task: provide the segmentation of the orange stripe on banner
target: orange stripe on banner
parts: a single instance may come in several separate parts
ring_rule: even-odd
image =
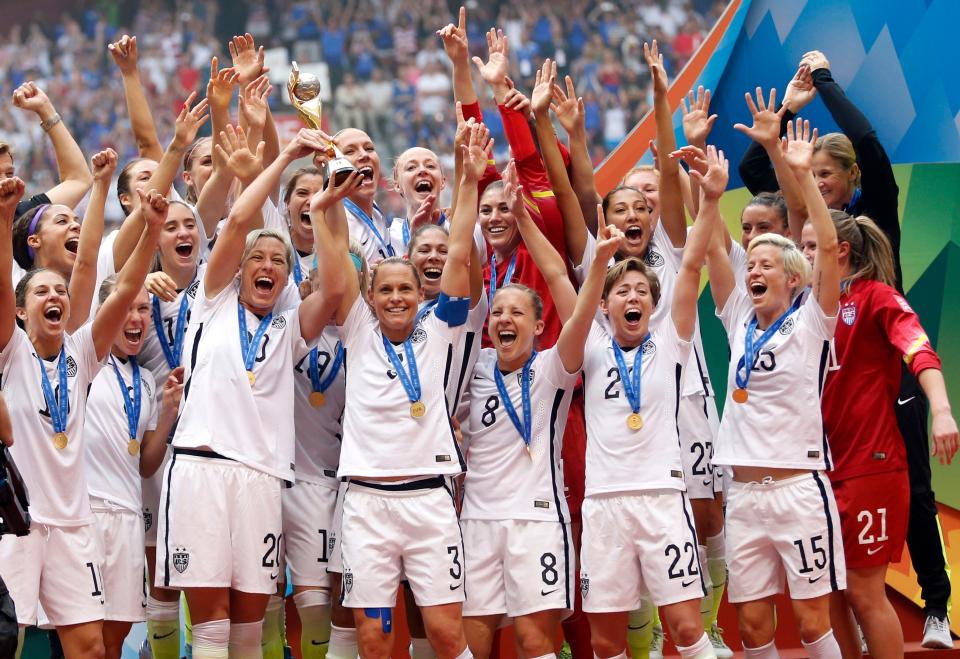
[[[637,162],[647,149],[650,141],[655,138],[656,132],[653,108],[649,113],[638,123],[595,172],[595,185],[600,195],[604,195],[621,181],[623,177]],[[743,0],[732,0],[702,45],[673,82],[668,91],[668,100],[672,113],[678,108],[682,99],[693,86],[712,57],[741,5]]]

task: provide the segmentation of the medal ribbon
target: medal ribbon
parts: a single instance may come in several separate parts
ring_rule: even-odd
[[[182,355],[186,325],[186,318],[189,307],[188,295],[186,289],[183,291],[174,332],[174,342],[172,347],[167,341],[163,325],[159,298],[154,296],[152,302],[152,317],[155,331],[167,362],[169,368],[173,369],[180,365]]]
[[[498,366],[494,364],[494,378],[499,394],[509,418],[520,435],[527,449],[530,449],[532,437],[532,421],[530,391],[530,368],[538,354],[534,350],[521,370],[521,398],[523,418],[522,425],[509,394],[506,388],[503,377]]]
[[[738,388],[746,390],[752,371],[752,366],[763,347],[779,329],[785,321],[799,306],[802,296],[798,295],[791,306],[768,328],[763,333],[758,340],[754,341],[754,335],[759,321],[755,314],[748,325],[745,337],[745,347],[744,354],[739,360],[735,374],[735,380]],[[746,359],[749,354],[749,367]],[[740,374],[742,369],[744,373]]]
[[[315,346],[309,353],[309,374],[311,381],[313,391],[323,393],[328,389],[338,374],[344,358],[344,353],[342,348],[342,344],[338,341],[336,345],[335,353],[332,366],[327,370],[326,365],[323,372],[326,374],[322,381],[318,367],[318,350]]]
[[[41,376],[41,388],[48,408],[55,433],[65,432],[69,413],[69,400],[68,379],[65,349],[62,345],[59,356],[57,368],[58,372],[59,398],[55,395],[42,360],[39,355],[36,355],[39,364]]]
[[[492,307],[492,302],[497,289],[497,277],[496,254],[491,254],[491,271],[489,293],[489,302]],[[515,270],[517,257],[517,252],[515,251],[510,260],[503,282],[503,286],[510,284]]]
[[[409,338],[403,342],[404,351],[409,368],[409,374],[387,338],[382,336],[383,345],[388,358],[398,376],[411,403],[415,403],[421,400],[422,393],[418,370],[412,344]]]
[[[414,327],[420,323],[424,316],[428,314],[437,304],[439,298],[435,298],[435,299],[425,302],[423,306],[418,310],[415,320]]]
[[[267,330],[272,320],[272,312],[268,313],[260,322],[251,342],[248,337],[247,333],[246,318],[246,309],[238,302],[238,314],[240,341],[242,354],[246,371],[252,372],[256,354],[263,337]]]
[[[384,254],[389,257],[396,256],[392,246],[386,242],[376,225],[369,215],[350,199],[344,197],[343,202],[344,206],[355,216],[361,220],[378,241]]]
[[[622,350],[614,338],[610,338],[621,379],[622,386],[633,413],[639,413],[641,402],[641,378],[643,345],[651,338],[648,332],[636,349],[632,367],[632,373],[628,370]]]
[[[139,365],[135,357],[129,357],[132,370],[132,401],[128,389],[114,357],[111,354],[111,363],[118,381],[128,425],[128,432],[131,440],[136,440],[141,410],[141,378]]]

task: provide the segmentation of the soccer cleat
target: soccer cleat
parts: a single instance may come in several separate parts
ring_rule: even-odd
[[[561,647],[560,651],[558,655],[558,659],[572,659],[572,651],[571,647],[568,642],[564,641]]]
[[[707,633],[717,659],[731,659],[735,653],[725,644],[722,634],[724,631],[715,624],[707,631]]]
[[[949,626],[949,621],[947,617],[941,617],[934,615],[928,615],[925,622],[922,643],[922,647],[932,649],[953,649],[953,641]]]
[[[153,657],[151,648],[147,639],[144,639],[143,643],[139,651],[139,659],[152,659]]]
[[[649,659],[663,659],[663,649],[664,635],[662,625],[657,624],[653,628],[653,634],[649,652]]]

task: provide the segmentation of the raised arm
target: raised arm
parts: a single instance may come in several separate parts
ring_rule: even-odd
[[[710,107],[711,91],[700,85],[696,90],[696,95],[692,89],[688,94],[686,99],[681,100],[682,124],[684,136],[689,146],[694,146],[705,151],[707,138],[717,118],[716,114],[710,115]],[[691,179],[682,168],[679,170],[683,192],[684,205],[693,218],[698,214],[699,206],[699,190],[696,178]]]
[[[269,72],[269,68],[264,66],[265,51],[263,46],[257,48],[254,39],[249,32],[242,36],[236,36],[228,43],[234,69],[239,75],[239,83],[244,86]],[[280,150],[278,133],[268,103],[266,103],[264,124],[262,138],[265,144],[264,155],[264,163],[266,167],[273,162],[279,154]],[[259,139],[251,145],[254,149]],[[266,98],[270,98],[268,90]]]
[[[119,40],[108,45],[108,50],[121,73],[127,110],[130,118],[132,131],[137,144],[139,157],[159,161],[163,154],[163,148],[159,140],[151,111],[141,83],[138,65],[137,37],[124,34]]]
[[[140,450],[139,470],[142,478],[149,478],[159,469],[166,454],[167,440],[177,419],[178,410],[184,387],[184,366],[179,366],[172,370],[162,388],[161,400],[156,429],[145,433]]]
[[[920,372],[918,379],[920,385],[929,401],[932,418],[931,428],[932,442],[932,455],[939,457],[941,464],[950,464],[957,450],[959,441],[957,424],[952,414],[950,403],[942,371],[938,369],[929,368]]]
[[[92,335],[98,360],[102,360],[108,353],[118,333],[121,329],[131,303],[143,287],[145,278],[154,260],[161,230],[166,218],[169,203],[163,194],[152,188],[148,193],[138,190],[141,211],[145,218],[145,227],[133,252],[118,274],[116,286],[104,302],[100,306],[93,320]]]
[[[459,19],[456,27],[451,23],[437,31],[437,35],[441,38],[446,53],[452,65],[452,77],[454,96],[455,100],[467,105],[476,103],[478,99],[471,75],[469,48],[467,33],[467,20],[465,7],[461,6],[459,12]]]
[[[13,259],[13,249],[12,228],[16,213],[17,204],[23,196],[25,188],[22,180],[16,177],[0,179],[0,351],[5,349],[14,331],[16,314],[14,287],[12,279]]]
[[[338,310],[344,296],[347,284],[352,283],[351,292],[358,291],[356,273],[345,270],[341,251],[335,241],[319,208],[323,204],[329,205],[327,201],[322,199],[325,195],[341,202],[364,178],[357,172],[353,170],[340,186],[334,186],[335,181],[331,180],[326,188],[316,192],[311,200],[310,207],[318,273],[321,286],[305,298],[298,309],[302,337],[309,342],[318,337],[333,315]]]
[[[318,262],[323,239],[327,241],[331,251],[327,251],[327,246],[322,247],[332,266],[338,268],[344,277],[344,288],[339,304],[333,314],[338,324],[343,323],[358,296],[363,295],[357,275],[358,270],[350,251],[350,242],[346,216],[342,202],[364,179],[358,172],[354,171],[349,174],[339,186],[330,183],[311,198],[310,212],[315,244],[318,251]],[[318,231],[318,226],[321,222],[325,226],[322,232]]]
[[[68,287],[71,301],[71,313],[67,323],[67,334],[73,333],[87,322],[95,291],[97,276],[97,262],[104,229],[104,208],[110,189],[110,183],[117,164],[117,154],[112,148],[95,154],[91,159],[94,181],[87,207],[81,227],[77,253]]]
[[[584,347],[592,322],[596,315],[607,271],[607,264],[617,251],[623,238],[622,232],[614,226],[606,226],[603,215],[602,204],[598,204],[596,208],[599,229],[595,257],[590,267],[588,275],[579,293],[573,314],[563,325],[556,344],[559,355],[567,372],[572,373],[580,369],[583,361]]]
[[[184,103],[175,121],[174,136],[164,153],[156,170],[143,188],[159,190],[166,195],[170,189],[181,163],[184,152],[195,138],[198,130],[208,119],[207,109],[208,103],[205,98],[194,107],[190,107],[198,93],[193,91]],[[133,212],[123,223],[114,242],[114,262],[117,270],[122,269],[137,243],[144,228],[144,215]]]
[[[840,292],[840,269],[838,263],[838,242],[837,233],[828,208],[818,188],[812,172],[812,156],[817,137],[817,130],[810,131],[809,121],[798,119],[795,131],[793,121],[788,122],[787,134],[782,144],[784,158],[793,171],[798,180],[817,239],[817,250],[814,262],[812,283],[814,296],[826,315],[833,316],[837,315]]]
[[[206,100],[209,105],[211,125],[212,150],[218,144],[222,144],[220,134],[230,122],[230,105],[234,90],[239,83],[239,73],[231,67],[219,69],[219,59],[215,56],[211,58],[210,73],[206,93]]]
[[[722,151],[718,153],[713,145],[707,147],[703,162],[706,166],[706,173],[702,174],[699,170],[691,169],[691,178],[697,181],[700,196],[699,212],[686,242],[671,305],[671,314],[678,336],[684,340],[691,340],[695,329],[697,314],[697,304],[701,272],[711,241],[720,224],[719,200],[725,189],[729,178],[728,165]]]
[[[46,94],[33,82],[26,82],[19,86],[13,95],[14,106],[35,113],[41,122],[41,126],[48,135],[55,153],[60,183],[45,192],[51,203],[65,205],[72,208],[78,205],[89,189],[92,183],[92,176],[80,147],[69,131]]]
[[[657,158],[660,175],[660,221],[673,246],[679,248],[684,246],[686,239],[686,223],[679,174],[679,165],[676,160],[665,157]],[[657,43],[654,39],[652,46],[644,43],[644,55],[653,79],[654,95],[654,111],[657,129],[657,147],[660,153],[668,154],[676,150],[676,141],[668,98],[667,78],[663,63],[663,57],[658,50]]]
[[[807,209],[796,177],[785,161],[780,146],[780,126],[788,107],[784,103],[777,112],[772,111],[776,106],[776,89],[770,89],[769,101],[764,100],[762,89],[758,87],[756,91],[756,103],[749,93],[744,95],[754,123],[749,127],[740,123],[734,125],[735,129],[745,134],[762,147],[768,155],[769,161],[773,164],[775,175],[783,194],[788,211],[788,221],[790,236],[795,242],[799,241],[802,229],[807,217]]]
[[[441,276],[441,292],[450,298],[467,297],[471,295],[470,265],[473,248],[473,234],[477,215],[476,210],[478,202],[478,183],[485,171],[493,146],[493,142],[482,123],[471,126],[468,143],[462,150],[463,172],[459,186],[458,203],[451,221],[447,260]]]
[[[577,96],[572,78],[568,74],[565,78],[565,91],[558,85],[553,86],[553,103],[551,108],[568,136],[568,147],[570,160],[569,173],[571,183],[581,209],[581,215],[587,223],[588,230],[595,235],[597,231],[594,209],[601,199],[595,187],[594,170],[587,143],[587,135],[585,125],[585,111],[582,97]],[[578,265],[582,261],[573,261]]]
[[[565,244],[572,261],[577,264],[581,263],[587,240],[587,230],[580,204],[569,179],[549,114],[557,73],[557,64],[548,58],[537,73],[535,86],[531,98],[531,105],[534,113],[537,136],[550,185],[554,192],[563,221]]]

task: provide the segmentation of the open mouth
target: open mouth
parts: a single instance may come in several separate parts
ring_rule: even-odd
[[[386,307],[386,312],[390,314],[404,314],[408,311],[406,306],[392,306],[390,307]]]
[[[258,292],[265,293],[271,293],[275,285],[272,279],[265,277],[259,277],[254,281],[255,288]]]
[[[186,257],[191,256],[193,251],[193,247],[192,243],[188,242],[180,242],[175,247],[175,251],[178,255],[182,257]]]
[[[79,238],[71,238],[66,241],[65,245],[65,249],[69,252],[75,254],[77,253],[79,244]]]
[[[750,293],[753,299],[756,299],[762,296],[767,290],[767,286],[759,282],[755,282],[750,285]]]
[[[506,231],[506,226],[500,225],[492,226],[488,227],[487,231],[490,235],[495,236],[499,235]]]
[[[365,166],[358,168],[359,174],[363,176],[363,186],[368,182],[373,182],[373,170],[372,166]]]
[[[643,237],[643,231],[642,227],[638,225],[635,225],[628,228],[624,231],[624,235],[628,241],[640,241]]]
[[[627,323],[634,324],[639,323],[643,316],[642,311],[638,309],[634,308],[630,308],[625,311],[624,317]]]
[[[509,330],[499,331],[497,336],[502,347],[507,348],[511,346],[515,343],[517,337],[516,332]]]
[[[312,226],[309,211],[304,211],[299,216],[301,224],[305,226]]]
[[[47,308],[44,312],[44,318],[51,322],[57,323],[61,322],[63,315],[63,310],[59,307],[54,307]]]
[[[132,344],[139,344],[142,338],[142,329],[137,329],[133,330],[124,330],[124,337],[126,341]]]
[[[441,277],[442,273],[442,269],[438,267],[428,267],[423,270],[423,274],[426,279],[430,281],[438,281]]]
[[[414,189],[418,193],[431,193],[433,190],[433,183],[428,179],[421,179],[415,183]]]

